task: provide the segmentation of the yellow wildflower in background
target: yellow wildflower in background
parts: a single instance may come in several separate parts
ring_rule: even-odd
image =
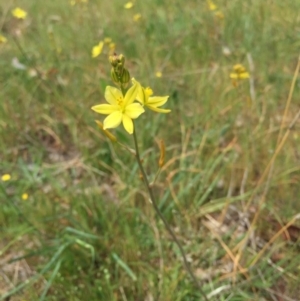
[[[114,43],[110,43],[109,46],[110,51],[108,52],[112,55],[115,51],[116,47],[116,44]]]
[[[127,2],[124,6],[125,9],[131,9],[133,6],[134,5],[133,2]]]
[[[233,66],[233,71],[234,72],[230,73],[230,78],[233,79],[246,79],[250,77],[249,73],[246,71],[245,67],[241,64],[237,64]]]
[[[73,6],[74,6],[79,3],[88,3],[88,0],[70,0],[70,4]]]
[[[107,38],[104,38],[104,43],[106,44],[110,44],[112,41],[113,40],[109,37],[105,37]]]
[[[0,44],[3,44],[7,42],[7,40],[4,36],[0,35]]]
[[[142,15],[139,13],[138,13],[134,15],[133,18],[134,21],[137,22],[142,18]]]
[[[169,109],[164,109],[158,108],[163,105],[168,101],[169,96],[164,96],[160,97],[154,96],[156,97],[152,97],[153,93],[152,89],[148,87],[146,88],[142,87],[139,82],[138,82],[134,79],[133,78],[133,83],[138,85],[139,89],[138,88],[137,100],[143,105],[156,112],[163,113],[168,113],[172,111]]]
[[[217,9],[217,7],[212,1],[208,0],[207,2],[209,9],[209,10],[213,11]]]
[[[11,177],[10,174],[6,174],[2,175],[1,179],[3,182],[8,181],[12,178]]]
[[[214,14],[216,17],[222,20],[224,19],[224,14],[220,11],[216,11]]]
[[[155,75],[157,78],[161,78],[162,76],[162,72],[161,71],[157,71],[155,74]]]
[[[101,40],[98,45],[94,46],[92,49],[92,57],[94,58],[100,55],[102,51],[104,44],[103,40],[102,42]]]
[[[23,199],[21,200],[25,200],[24,201],[28,199],[29,195],[27,193],[23,193],[21,197]]]
[[[134,83],[132,87],[126,93],[125,97],[123,97],[122,93],[119,89],[109,86],[106,87],[105,94],[105,98],[108,104],[102,104],[91,107],[95,112],[106,115],[108,115],[104,120],[103,129],[115,128],[119,126],[122,122],[125,129],[129,134],[132,134],[134,130],[134,127],[132,119],[136,119],[145,111],[142,106],[138,103],[134,103],[135,98],[136,99],[139,87],[138,83]]]
[[[25,19],[27,15],[27,12],[18,7],[12,10],[12,14],[15,18],[20,19]]]

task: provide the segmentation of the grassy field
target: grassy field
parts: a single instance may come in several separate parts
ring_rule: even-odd
[[[299,93],[300,1],[292,0],[221,0],[213,2],[168,0],[134,1],[132,8],[125,8],[126,1],[77,0],[72,3],[66,0],[36,1],[32,0],[2,1],[0,8],[0,74],[0,228],[0,300],[21,301],[41,300],[174,301],[204,300],[184,269],[179,251],[153,209],[142,181],[134,156],[109,140],[93,121],[104,117],[90,110],[91,106],[105,102],[104,93],[106,85],[112,85],[108,55],[113,52],[124,54],[131,75],[154,90],[155,95],[170,95],[166,107],[173,111],[168,114],[145,113],[136,121],[136,129],[145,167],[151,181],[155,178],[160,154],[158,142],[162,138],[166,146],[166,161],[153,187],[161,210],[182,244],[194,273],[199,280],[209,300],[254,301],[300,301],[299,203],[300,177]],[[233,81],[229,76],[235,64],[243,64],[251,78]],[[111,131],[121,143],[134,147],[132,138],[121,126]],[[11,12],[17,6],[28,12],[25,19],[16,19]],[[106,38],[103,50],[99,56],[92,58],[92,48]]]

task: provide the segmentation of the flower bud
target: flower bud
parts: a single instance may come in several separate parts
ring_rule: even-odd
[[[119,76],[118,75],[115,71],[113,67],[111,70],[111,78],[113,82],[118,83],[120,82]]]
[[[118,62],[118,58],[116,54],[112,54],[114,55],[109,56],[109,61],[111,65],[115,68],[117,66]]]
[[[123,67],[125,64],[125,56],[122,54],[120,54],[118,58],[120,63],[121,63]]]
[[[113,54],[115,55],[109,56],[109,60],[112,66],[112,67],[120,69],[123,69],[125,64],[125,59],[124,55],[120,54],[119,57],[117,54]]]
[[[123,72],[121,76],[121,83],[124,84],[128,84],[130,80],[130,74],[128,70],[124,68],[123,71]]]

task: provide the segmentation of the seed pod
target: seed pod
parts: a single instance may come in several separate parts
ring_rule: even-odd
[[[160,152],[159,165],[158,163],[159,167],[162,167],[164,165],[165,157],[165,145],[163,140],[160,140],[159,149],[160,147]]]

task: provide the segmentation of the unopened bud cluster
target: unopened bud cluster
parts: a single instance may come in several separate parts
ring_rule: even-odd
[[[129,83],[130,79],[130,74],[128,70],[124,67],[125,63],[125,57],[121,54],[122,55],[118,55],[114,54],[114,55],[109,57],[109,60],[112,66],[111,73],[111,77],[113,81],[117,84],[126,85]]]

